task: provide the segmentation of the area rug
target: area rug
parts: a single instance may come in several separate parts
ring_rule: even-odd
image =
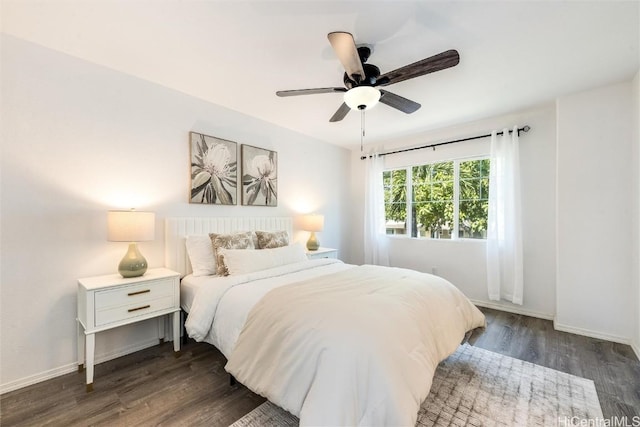
[[[502,355],[476,347],[465,344],[438,366],[429,395],[420,408],[416,426],[547,426],[570,425],[571,420],[587,420],[602,419],[602,412],[593,381]],[[298,426],[299,419],[268,401],[232,424],[232,427],[271,427]]]

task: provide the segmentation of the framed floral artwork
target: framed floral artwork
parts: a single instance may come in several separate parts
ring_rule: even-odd
[[[244,144],[241,147],[242,177],[242,204],[253,206],[277,206],[277,152]]]
[[[235,205],[237,200],[237,144],[234,142],[190,131],[191,184],[190,203],[229,205]]]

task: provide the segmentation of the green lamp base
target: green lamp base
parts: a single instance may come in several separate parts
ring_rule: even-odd
[[[309,251],[315,251],[319,249],[319,243],[316,237],[315,232],[311,232],[310,236],[307,242],[306,246]]]
[[[127,252],[119,264],[118,271],[125,278],[130,278],[142,276],[147,270],[147,262],[138,249],[136,243],[130,243]]]

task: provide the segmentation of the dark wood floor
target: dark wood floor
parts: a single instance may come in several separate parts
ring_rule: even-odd
[[[183,347],[182,357],[174,359],[172,345],[168,343],[140,351],[96,366],[94,391],[86,394],[83,374],[69,374],[2,395],[0,399],[0,426],[62,425],[66,426],[107,425],[127,426],[144,425],[227,426],[263,402],[263,398],[252,393],[241,385],[229,386],[228,377],[224,370],[225,358],[209,344],[191,342]],[[583,337],[554,330],[550,321],[484,309],[488,323],[487,329],[474,331],[469,340],[472,345],[594,380],[605,417],[640,415],[640,364],[629,346]]]

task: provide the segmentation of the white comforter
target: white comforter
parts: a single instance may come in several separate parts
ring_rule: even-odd
[[[221,277],[215,276],[195,278],[199,288],[196,293],[190,308],[185,326],[189,336],[197,341],[206,341],[216,346],[225,356],[229,358],[251,308],[267,293],[271,290],[278,287],[314,277],[319,277],[354,267],[333,259],[321,259],[287,265],[267,270],[242,275]]]
[[[372,266],[362,266],[270,290],[251,310],[225,369],[246,386],[299,417],[302,425],[415,425],[419,406],[428,394],[435,370],[439,362],[454,352],[467,330],[484,325],[484,316],[459,290],[442,278],[409,270]]]

